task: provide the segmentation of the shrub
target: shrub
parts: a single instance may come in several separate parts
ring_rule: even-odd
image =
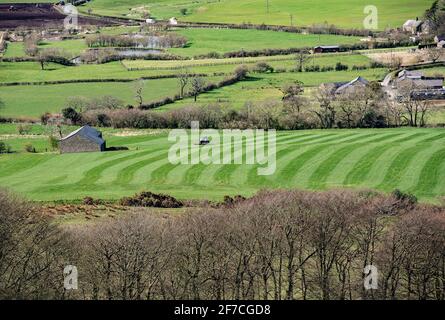
[[[97,122],[99,126],[106,127],[110,125],[110,120],[109,116],[103,113],[99,113],[97,116]]]
[[[248,74],[248,70],[247,66],[243,65],[241,65],[237,67],[234,72],[235,79],[238,81],[242,80],[246,78]]]
[[[259,62],[254,66],[252,70],[253,72],[262,73],[273,72],[274,70],[274,68],[265,62]]]
[[[373,60],[370,64],[370,68],[381,68],[385,67],[385,65],[381,63],[374,61]]]
[[[55,137],[51,135],[49,137],[49,143],[52,149],[53,150],[57,150],[59,147],[59,140]]]
[[[2,141],[0,141],[0,154],[7,153],[11,153],[11,147],[9,145]]]
[[[349,69],[348,65],[342,64],[341,62],[337,62],[336,67],[335,65],[335,70],[338,71],[342,71],[347,70]]]
[[[50,121],[51,115],[49,112],[45,112],[45,113],[41,115],[40,119],[42,124],[47,126],[49,119]]]
[[[178,208],[183,206],[182,202],[170,196],[161,194],[157,194],[150,192],[142,192],[132,197],[125,197],[120,200],[120,204],[124,206],[152,207],[173,208]]]
[[[99,205],[103,203],[100,199],[95,199],[89,196],[85,196],[87,197],[84,197],[82,202],[83,202],[84,205]]]
[[[27,152],[32,153],[36,153],[36,149],[35,148],[31,143],[27,143],[26,145],[25,143],[24,150]]]
[[[392,196],[393,196],[398,200],[402,202],[406,202],[411,205],[413,205],[417,203],[417,201],[418,201],[416,196],[410,193],[405,193],[398,189],[396,189],[392,192]]]
[[[315,65],[311,66],[307,66],[305,69],[306,72],[319,72],[320,70],[320,66],[318,65]]]
[[[352,66],[352,70],[364,70],[368,68],[368,66],[364,65],[360,66],[354,65]]]
[[[21,135],[29,134],[31,131],[31,127],[30,125],[20,124],[19,124],[17,128],[18,133]]]
[[[71,121],[72,124],[77,124],[81,122],[81,114],[80,114],[74,109],[70,107],[63,109],[62,112],[63,117],[68,120]]]

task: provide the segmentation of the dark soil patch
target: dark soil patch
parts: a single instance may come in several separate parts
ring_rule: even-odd
[[[54,5],[49,3],[27,4],[6,3],[4,4],[0,4],[0,29],[13,29],[19,27],[34,27],[59,28],[63,26],[64,19],[66,16],[56,9]],[[114,25],[117,23],[111,19],[107,19],[79,16],[79,25],[98,25],[102,26],[107,25]]]

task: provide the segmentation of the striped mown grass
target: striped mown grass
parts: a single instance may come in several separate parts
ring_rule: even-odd
[[[143,190],[166,193],[180,198],[220,200],[224,195],[250,195],[263,188],[287,188],[326,189],[336,187],[369,188],[389,192],[397,188],[417,195],[421,200],[436,202],[445,194],[445,132],[441,129],[403,129],[390,129],[317,130],[307,131],[281,132],[277,133],[277,170],[272,176],[257,176],[258,165],[215,164],[175,165],[168,161],[168,149],[170,145],[165,132],[148,136],[108,137],[108,145],[125,145],[131,150],[115,152],[67,154],[20,154],[2,155],[0,159],[0,185],[11,188],[35,200],[69,200],[80,199],[88,195],[97,198],[116,199]]]

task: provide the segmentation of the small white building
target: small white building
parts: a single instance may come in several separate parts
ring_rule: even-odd
[[[178,23],[177,19],[175,17],[171,17],[169,20],[169,24],[172,25],[177,25]]]
[[[155,20],[151,18],[149,18],[145,20],[145,23],[150,24],[154,24],[155,22]]]

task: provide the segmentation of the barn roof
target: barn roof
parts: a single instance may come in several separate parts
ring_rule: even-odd
[[[351,87],[357,84],[360,84],[365,86],[369,84],[369,82],[365,79],[362,77],[360,76],[356,78],[349,82],[344,84],[337,89],[336,92],[337,93],[338,93],[349,87]]]
[[[60,140],[62,141],[66,140],[76,135],[80,135],[85,138],[90,140],[100,145],[104,143],[105,142],[102,138],[102,134],[97,130],[87,125],[84,126],[72,132]]]
[[[403,78],[418,79],[422,77],[423,77],[423,73],[419,71],[410,71],[405,69],[398,73],[398,78]]]
[[[337,49],[340,47],[336,45],[322,45],[320,46],[313,47],[315,48],[330,49]]]
[[[443,87],[444,79],[442,78],[433,78],[429,79],[425,78],[426,79],[418,79],[420,80],[415,79],[414,82],[416,86],[421,87],[430,88],[439,87]]]

